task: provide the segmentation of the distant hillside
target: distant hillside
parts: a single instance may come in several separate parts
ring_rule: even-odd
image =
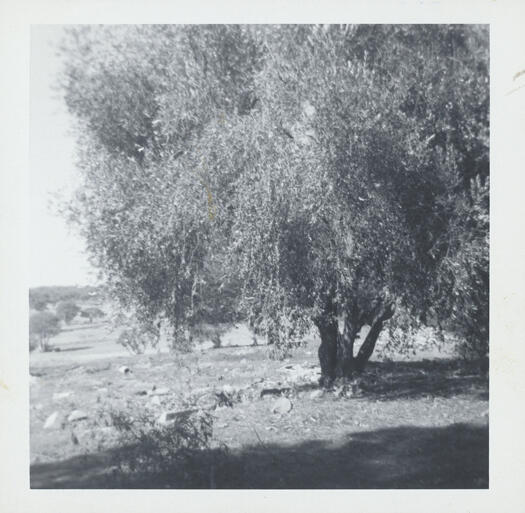
[[[61,301],[70,300],[76,302],[83,302],[87,301],[94,302],[98,302],[103,299],[100,287],[86,286],[43,286],[29,289],[29,304],[31,309],[40,310],[44,309],[48,305],[53,305]]]

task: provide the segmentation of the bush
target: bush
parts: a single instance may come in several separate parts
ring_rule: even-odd
[[[80,311],[80,316],[84,318],[89,318],[89,322],[92,323],[93,319],[105,317],[105,313],[100,309],[96,307],[89,307]]]
[[[143,354],[148,346],[153,348],[157,346],[159,339],[159,333],[152,328],[148,328],[136,325],[128,326],[122,331],[117,340],[117,343],[123,346],[133,354]]]
[[[50,338],[59,334],[61,330],[60,327],[60,321],[57,316],[49,312],[43,311],[45,312],[38,312],[31,315],[29,321],[29,326],[30,346],[31,348],[31,339],[38,341],[41,351],[48,351],[48,343]]]
[[[207,323],[203,322],[193,327],[191,331],[192,337],[195,342],[205,342],[212,341],[214,349],[222,347],[222,336],[235,324],[231,323]]]
[[[180,488],[209,487],[213,472],[214,458],[210,448],[213,426],[213,417],[208,412],[189,410],[179,414],[173,423],[161,426],[152,416],[144,415],[134,418],[123,412],[110,412],[113,425],[118,433],[117,447],[113,454],[112,464],[117,486],[131,487],[135,486],[146,487],[163,487]]]
[[[73,320],[80,311],[80,309],[74,302],[70,301],[62,301],[57,304],[56,311],[56,315],[62,320],[68,324]]]

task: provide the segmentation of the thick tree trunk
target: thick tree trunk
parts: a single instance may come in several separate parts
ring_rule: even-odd
[[[359,373],[363,372],[364,369],[374,351],[379,335],[383,327],[384,322],[393,316],[395,309],[393,302],[386,302],[379,305],[371,323],[371,327],[355,359],[355,370]]]
[[[345,312],[336,317],[334,306],[330,303],[323,315],[314,321],[319,330],[321,341],[318,352],[321,369],[321,377],[320,384],[325,387],[329,387],[336,378],[352,378],[355,372],[361,373],[364,369],[375,348],[376,343],[385,321],[391,318],[394,312],[394,303],[389,301],[377,300],[369,313],[359,311],[355,306],[350,314]],[[354,342],[362,326],[368,323],[372,326],[356,357],[354,357]]]
[[[336,376],[336,371],[338,351],[337,336],[337,323],[332,320],[323,320],[316,323],[320,333],[321,341],[318,352],[321,369],[321,378],[320,382],[321,386],[328,387],[332,383]]]
[[[351,317],[344,313],[338,317],[337,349],[338,349],[337,355],[336,376],[338,377],[351,378],[354,371],[355,364],[354,357],[354,344],[357,334],[360,329],[356,324],[352,323],[350,318]]]

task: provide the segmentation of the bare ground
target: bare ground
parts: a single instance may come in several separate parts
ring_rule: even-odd
[[[194,456],[202,459],[203,472],[185,487],[250,488],[486,488],[488,484],[488,380],[451,359],[372,362],[358,388],[347,398],[332,392],[316,392],[318,372],[315,339],[286,361],[269,361],[266,347],[227,347],[183,355],[163,354],[106,357],[72,360],[73,351],[61,361],[59,352],[51,359],[33,358],[31,366],[31,488],[109,488],[121,486],[108,474],[118,437],[107,412],[123,411],[136,416],[146,413],[154,418],[166,411],[192,407],[211,408],[210,400],[224,389],[235,392],[235,403],[211,409],[214,419],[211,447]],[[145,476],[141,481],[128,486],[151,487],[179,486],[161,476]],[[287,413],[273,413],[277,388],[290,399],[293,408]],[[73,410],[82,410],[88,418],[69,422],[66,418]],[[44,429],[45,420],[56,411],[56,421],[50,428]],[[131,371],[123,374],[119,369],[126,365]]]

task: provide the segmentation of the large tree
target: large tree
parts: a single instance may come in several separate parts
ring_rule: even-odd
[[[79,122],[79,163],[84,179],[71,214],[82,226],[91,253],[116,295],[146,324],[162,316],[172,324],[176,344],[193,325],[221,305],[228,306],[222,316],[239,309],[282,351],[296,344],[313,324],[322,336],[319,354],[324,382],[363,370],[373,351],[380,332],[398,308],[424,318],[430,311],[436,319],[451,318],[455,327],[465,326],[460,303],[478,304],[476,321],[487,324],[488,286],[483,280],[489,260],[479,259],[474,282],[471,268],[463,266],[463,278],[454,275],[454,265],[488,246],[488,204],[479,198],[488,185],[488,37],[484,27],[456,26],[155,26],[147,27],[86,27],[71,30],[64,46],[66,103]],[[371,329],[356,355],[355,337],[366,323]],[[464,214],[482,209],[467,222]],[[451,290],[461,301],[449,300]]]

